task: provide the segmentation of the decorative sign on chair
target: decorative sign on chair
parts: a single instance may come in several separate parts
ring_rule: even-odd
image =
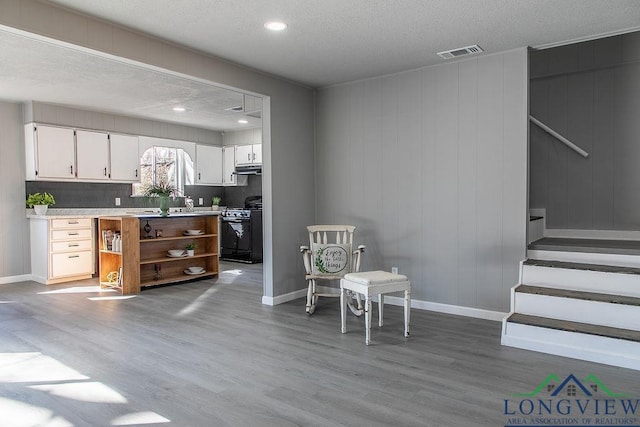
[[[312,274],[317,275],[343,276],[350,272],[351,256],[351,245],[347,244],[312,244],[313,259]]]

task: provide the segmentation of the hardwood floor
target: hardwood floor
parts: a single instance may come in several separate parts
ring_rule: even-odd
[[[504,400],[516,393],[531,391],[552,372],[563,378],[572,373],[581,379],[593,373],[612,390],[640,397],[640,372],[500,346],[500,323],[417,310],[412,310],[410,339],[403,338],[402,307],[386,306],[384,328],[372,327],[372,346],[364,346],[363,319],[349,315],[346,334],[341,334],[338,299],[321,299],[315,315],[305,315],[304,298],[274,307],[261,305],[261,265],[220,263],[223,270],[219,278],[145,290],[138,296],[111,299],[116,293],[95,291],[95,281],[46,286],[31,282],[0,285],[0,425],[75,425],[82,426],[129,425],[220,426],[492,426],[505,425]]]

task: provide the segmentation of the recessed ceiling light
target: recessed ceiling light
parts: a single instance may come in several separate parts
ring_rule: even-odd
[[[238,123],[243,124],[247,124],[248,122],[248,120],[242,119],[238,120]]]
[[[277,21],[269,21],[264,24],[264,27],[272,31],[281,31],[286,29],[287,28],[287,24]]]
[[[173,107],[173,111],[180,112],[182,112],[186,111],[186,108],[184,107],[176,106],[178,107]]]

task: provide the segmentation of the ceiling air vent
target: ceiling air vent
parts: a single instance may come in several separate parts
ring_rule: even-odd
[[[439,52],[437,53],[440,57],[444,59],[448,59],[455,58],[467,55],[483,52],[483,50],[480,46],[476,45],[471,45],[473,46],[469,46],[446,51]]]

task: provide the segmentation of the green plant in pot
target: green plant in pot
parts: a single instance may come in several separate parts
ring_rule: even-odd
[[[45,192],[39,193],[35,193],[29,194],[26,201],[27,207],[34,209],[37,215],[45,215],[47,211],[49,205],[55,204],[55,199],[53,195],[49,193]]]
[[[159,198],[160,207],[160,216],[168,216],[169,204],[169,198],[173,199],[179,196],[179,192],[175,186],[170,183],[162,180],[150,185],[144,189],[144,196],[151,198]]]
[[[194,242],[190,242],[192,243],[188,243],[185,247],[188,256],[194,256],[196,245]]]
[[[217,196],[213,196],[215,197],[212,197],[212,210],[214,210],[214,211],[219,209],[219,205],[221,201],[221,197]]]

